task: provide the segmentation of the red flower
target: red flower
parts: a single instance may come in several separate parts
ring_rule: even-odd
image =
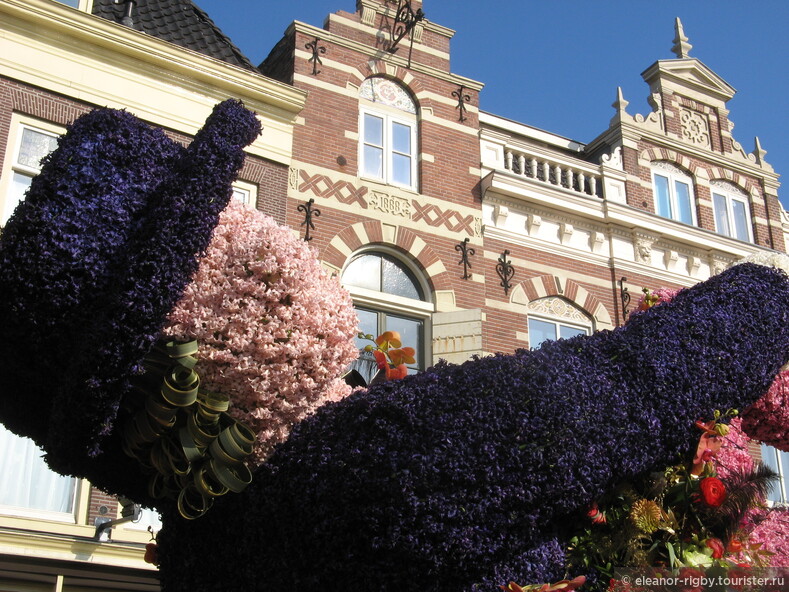
[[[723,543],[720,539],[716,538],[708,538],[705,542],[707,547],[713,550],[712,559],[719,559],[723,557],[725,549]]]
[[[707,477],[701,480],[700,485],[701,497],[705,505],[712,507],[718,507],[726,500],[726,489],[722,481],[715,477]]]
[[[594,502],[590,508],[587,513],[587,515],[591,520],[593,524],[606,524],[606,516],[604,512],[600,510],[596,502]]]

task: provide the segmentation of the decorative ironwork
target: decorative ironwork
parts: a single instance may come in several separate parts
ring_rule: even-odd
[[[622,304],[623,316],[626,317],[628,313],[628,308],[631,301],[631,296],[629,293],[628,288],[623,284],[628,280],[624,275],[619,281],[620,295],[620,299]]]
[[[509,290],[512,286],[510,282],[515,272],[514,268],[509,260],[507,260],[507,256],[510,254],[509,250],[504,250],[503,254],[498,259],[498,263],[496,266],[496,270],[499,276],[502,280],[500,284],[504,289],[506,296]]]
[[[310,230],[316,230],[312,220],[315,217],[319,217],[321,213],[319,209],[313,207],[314,199],[310,198],[305,204],[300,204],[297,208],[297,210],[305,214],[305,218],[301,225],[302,226],[306,226],[303,240],[308,241],[312,240],[313,237],[310,236]]]
[[[408,34],[411,42],[409,49],[408,66],[410,69],[411,63],[411,54],[413,46],[413,36],[412,32],[418,23],[425,19],[425,15],[423,11],[420,7],[415,11],[412,9],[410,0],[399,0],[393,28],[392,26],[392,41],[388,49],[391,54],[397,51],[399,42]]]
[[[462,279],[469,279],[472,277],[469,271],[471,265],[469,257],[475,255],[475,249],[467,247],[470,240],[467,236],[464,241],[455,246],[455,250],[461,252],[461,259],[458,263],[464,265],[464,271]]]
[[[316,36],[314,40],[310,42],[305,45],[305,48],[312,51],[312,57],[308,61],[313,63],[313,70],[312,74],[317,76],[322,70],[318,70],[318,65],[323,63],[322,62],[318,54],[326,54],[326,47],[318,45],[321,40]]]
[[[467,110],[465,103],[470,103],[471,99],[470,95],[464,93],[465,88],[462,84],[456,91],[452,91],[451,95],[458,100],[458,104],[455,108],[459,110],[459,121],[462,122],[466,120],[467,118],[465,114]]]

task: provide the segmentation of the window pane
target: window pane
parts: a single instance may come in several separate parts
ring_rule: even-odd
[[[569,326],[565,325],[560,325],[559,330],[559,338],[567,339],[579,335],[585,335],[587,334],[586,330],[576,327]]]
[[[732,209],[734,232],[735,238],[745,241],[749,240],[747,208],[746,204],[739,200],[732,199]]]
[[[421,292],[414,278],[398,263],[388,258],[382,258],[382,291],[394,295],[420,300],[422,299]]]
[[[365,145],[363,157],[364,161],[363,168],[364,174],[378,178],[383,178],[383,149]]]
[[[725,196],[713,193],[714,216],[715,216],[716,229],[718,233],[727,236],[731,236],[731,232],[729,224],[727,209],[727,201]]]
[[[379,291],[381,290],[381,260],[380,256],[374,255],[363,255],[356,258],[351,262],[343,273],[342,278],[343,283],[354,286]]]
[[[669,192],[668,178],[660,175],[654,175],[655,189],[655,194],[656,206],[658,215],[668,218],[672,218],[670,199]]]
[[[79,7],[79,0],[56,0],[57,2],[65,4],[72,7],[77,8]]]
[[[423,347],[421,337],[423,330],[423,321],[416,319],[394,316],[396,315],[386,315],[386,324],[385,329],[399,332],[401,337],[401,342],[403,347],[413,347],[417,352],[415,358],[417,363],[408,365],[411,370],[422,367],[421,360],[423,357]]]
[[[397,122],[393,122],[392,127],[392,147],[394,151],[404,154],[411,155],[411,127]]]
[[[359,319],[359,331],[366,335],[369,334],[375,337],[379,334],[378,321],[378,315],[376,312],[357,308],[356,312]],[[357,338],[354,339],[357,348],[361,349],[370,343],[368,340]]]
[[[65,513],[73,513],[76,483],[74,478],[62,476],[50,470],[42,458],[43,452],[30,439],[18,437],[0,424],[0,505],[28,509]]]
[[[233,187],[232,192],[232,199],[244,204],[249,204],[251,200],[250,192],[247,190]]]
[[[533,318],[529,318],[528,322],[529,332],[529,344],[531,348],[536,348],[546,340],[557,340],[557,335],[556,330],[557,328],[555,323],[548,322]]]
[[[32,180],[32,176],[21,174],[14,171],[11,182],[11,185],[4,201],[2,215],[0,219],[0,226],[4,226],[14,211],[17,206],[23,199],[27,190],[30,186]]]
[[[677,220],[684,223],[689,224],[693,224],[692,208],[689,185],[683,182],[675,181],[675,185],[677,206]]]
[[[762,462],[774,471],[779,474],[779,478],[774,483],[768,494],[768,499],[774,502],[787,502],[787,487],[789,483],[787,472],[789,469],[789,453],[781,452],[771,446],[763,445],[761,447]]]
[[[411,186],[411,158],[397,153],[392,154],[392,182],[395,183]]]
[[[383,119],[366,113],[364,115],[364,141],[366,144],[370,144],[381,147],[383,146]]]
[[[19,153],[17,159],[17,164],[37,170],[40,168],[40,161],[53,150],[57,145],[57,139],[55,136],[31,129],[23,126]]]

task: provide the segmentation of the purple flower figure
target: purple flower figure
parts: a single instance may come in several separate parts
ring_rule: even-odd
[[[45,449],[49,465],[60,472],[95,478],[92,458],[116,446],[110,436],[118,409],[142,358],[149,350],[197,266],[199,255],[205,250],[220,213],[231,196],[231,185],[244,160],[243,148],[260,135],[259,121],[237,100],[219,103],[187,149],[125,111],[98,109],[77,119],[44,162],[26,197],[7,224],[0,241],[0,304],[5,312],[0,331],[0,385],[0,419],[14,432],[32,438]]]

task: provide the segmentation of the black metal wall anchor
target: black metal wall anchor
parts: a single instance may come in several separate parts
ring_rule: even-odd
[[[408,63],[407,67],[411,68],[411,56],[414,38],[412,32],[418,23],[425,19],[425,15],[422,9],[418,8],[415,12],[412,8],[410,0],[398,0],[398,6],[391,32],[391,43],[388,49],[389,53],[396,53],[399,42],[408,34],[410,37],[411,44],[409,48]]]
[[[459,109],[459,121],[463,122],[467,119],[466,115],[467,109],[464,103],[470,103],[471,99],[470,95],[464,93],[465,88],[462,84],[456,91],[452,91],[451,95],[458,100],[458,104],[455,109]]]
[[[458,263],[464,265],[464,271],[462,279],[469,279],[473,276],[467,271],[472,267],[469,258],[475,254],[474,248],[469,248],[468,244],[470,240],[467,236],[464,241],[455,246],[455,250],[461,252],[461,259]]]
[[[305,204],[301,204],[297,206],[297,210],[305,214],[305,218],[301,225],[302,226],[306,226],[303,240],[308,241],[312,240],[313,237],[310,236],[310,230],[316,230],[312,220],[315,217],[319,217],[321,213],[319,209],[313,207],[314,199],[310,198]]]
[[[498,259],[498,263],[496,266],[496,270],[499,276],[502,280],[500,284],[504,289],[506,296],[509,290],[512,286],[510,281],[514,275],[515,271],[510,261],[507,260],[507,256],[511,253],[507,250],[504,250],[503,254]]]
[[[624,284],[628,279],[624,276],[619,280],[620,295],[620,299],[622,304],[623,317],[626,317],[628,313],[628,309],[631,299],[628,289]]]
[[[313,70],[312,74],[317,76],[321,72],[318,68],[318,64],[322,64],[319,54],[326,54],[326,46],[319,46],[320,39],[317,36],[314,40],[306,44],[305,43],[305,48],[312,51],[312,57],[308,61],[313,63]]]

